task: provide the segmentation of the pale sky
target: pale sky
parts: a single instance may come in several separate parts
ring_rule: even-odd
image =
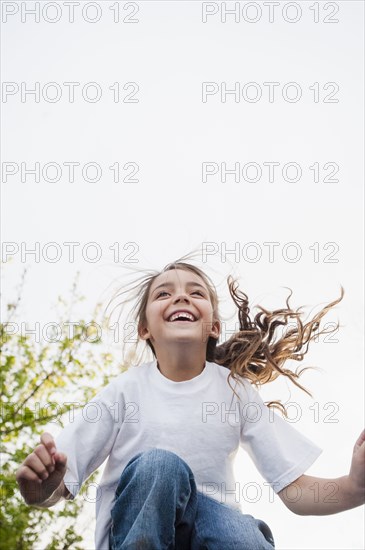
[[[198,247],[202,250],[200,264],[212,278],[222,299],[222,311],[227,317],[235,312],[224,282],[229,273],[235,273],[253,305],[284,307],[288,287],[293,289],[292,307],[305,306],[308,313],[339,297],[341,284],[345,290],[344,300],[328,315],[327,321],[342,323],[337,337],[313,344],[303,366],[321,366],[322,373],[312,371],[303,377],[303,384],[313,392],[313,399],[281,381],[261,389],[264,400],[279,398],[299,404],[301,414],[294,426],[324,450],[306,474],[331,478],[348,474],[353,446],[364,425],[363,313],[363,125],[364,7],[362,2],[296,2],[294,7],[283,1],[275,9],[261,2],[240,2],[236,14],[224,14],[235,2],[79,2],[72,14],[66,2],[39,2],[2,2],[2,10],[2,238],[2,261],[8,260],[2,280],[4,301],[13,298],[23,267],[29,266],[22,313],[25,322],[44,324],[53,320],[52,306],[60,295],[67,296],[76,272],[80,270],[80,288],[86,298],[79,311],[89,315],[98,301],[105,300],[128,264],[141,269],[157,269]],[[255,481],[262,485],[262,497],[256,503],[244,502],[244,511],[268,522],[279,550],[360,549],[364,547],[363,507],[332,516],[302,518],[289,512],[277,497],[269,503],[268,490],[249,458],[240,453],[237,462],[237,481]],[[95,505],[90,505],[87,550],[94,548],[92,515]]]

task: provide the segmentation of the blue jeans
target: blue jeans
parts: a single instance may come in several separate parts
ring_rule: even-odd
[[[110,550],[271,550],[275,548],[273,536],[267,524],[217,501],[197,491],[193,473],[187,463],[174,453],[163,449],[154,448],[149,451],[137,454],[129,461],[122,474],[116,490],[115,500],[111,513],[112,522],[109,536]]]

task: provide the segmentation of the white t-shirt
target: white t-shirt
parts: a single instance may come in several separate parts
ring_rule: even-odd
[[[175,452],[189,465],[194,475],[198,491],[239,510],[240,503],[234,488],[233,461],[240,446],[248,452],[260,473],[276,493],[301,476],[323,451],[296,430],[283,418],[268,408],[255,388],[244,378],[239,384],[230,378],[230,383],[240,397],[240,402],[226,381],[230,370],[212,362],[207,362],[201,374],[188,381],[176,382],[165,377],[159,370],[155,360],[129,369],[115,378],[96,395],[73,419],[55,439],[57,448],[68,456],[67,471],[63,481],[74,497],[89,476],[108,458],[96,496],[96,527],[95,538],[96,550],[109,550],[110,514],[118,481],[127,463],[138,453],[155,447]]]

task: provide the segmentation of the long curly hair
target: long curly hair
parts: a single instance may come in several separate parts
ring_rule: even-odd
[[[311,393],[298,382],[299,377],[307,370],[316,367],[307,367],[294,371],[283,367],[288,360],[301,361],[307,352],[310,341],[322,334],[328,334],[336,331],[339,325],[318,331],[322,319],[328,311],[341,301],[345,292],[341,285],[341,297],[322,308],[311,320],[303,323],[301,307],[294,311],[289,304],[292,290],[286,300],[286,308],[270,311],[260,306],[255,306],[260,312],[251,317],[248,296],[240,290],[237,281],[229,274],[227,281],[229,292],[238,310],[239,329],[227,340],[218,345],[218,340],[212,337],[208,338],[206,353],[206,359],[230,370],[227,380],[233,392],[237,395],[230,383],[230,379],[238,381],[242,378],[246,378],[257,387],[275,380],[280,376],[284,376],[311,397]],[[135,286],[137,301],[134,308],[134,321],[138,329],[146,324],[146,310],[150,289],[155,279],[164,272],[174,269],[191,271],[202,279],[208,290],[213,310],[213,321],[220,320],[218,305],[219,301],[215,287],[209,276],[196,266],[180,260],[165,265],[162,271],[153,271]],[[266,402],[267,407],[277,407],[287,417],[287,412],[284,405],[278,401]],[[149,338],[146,342],[156,359],[155,351]],[[118,297],[125,292],[121,291],[116,296]]]

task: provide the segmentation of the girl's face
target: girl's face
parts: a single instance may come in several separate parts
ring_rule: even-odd
[[[140,327],[139,334],[142,339],[150,339],[157,353],[159,346],[174,343],[193,343],[205,349],[209,336],[218,338],[220,330],[220,321],[213,322],[213,309],[208,290],[203,280],[193,272],[180,269],[172,269],[161,274],[152,282],[146,308],[147,326]],[[179,312],[188,314],[183,319],[175,319],[171,316]]]

